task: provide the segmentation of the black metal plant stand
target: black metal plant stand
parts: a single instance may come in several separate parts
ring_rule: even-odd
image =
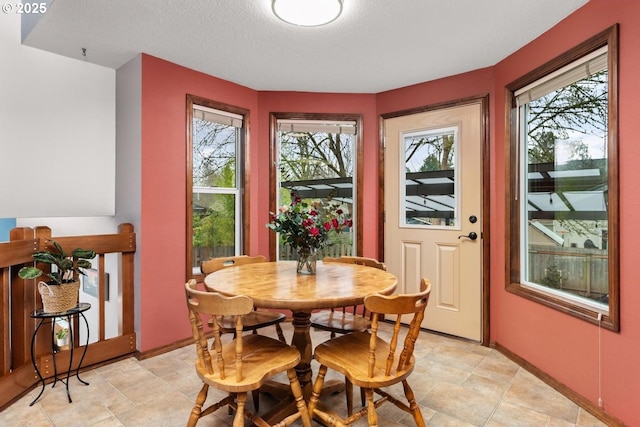
[[[30,407],[40,398],[44,391],[45,387],[45,382],[37,365],[34,353],[35,349],[35,339],[40,328],[45,322],[51,324],[51,339],[54,373],[54,381],[52,387],[59,381],[65,384],[69,403],[73,402],[72,401],[69,390],[69,379],[73,370],[74,336],[74,332],[71,326],[71,320],[75,316],[84,320],[87,333],[86,341],[79,364],[75,370],[75,375],[79,381],[86,385],[90,384],[79,377],[79,371],[87,351],[89,340],[89,325],[84,313],[92,307],[89,303],[79,303],[77,306],[64,312],[52,313],[47,313],[40,309],[33,312],[30,316],[33,318],[40,319],[31,339],[31,359],[37,375],[42,385],[40,392],[36,398],[30,403]],[[59,351],[55,346],[54,340],[55,336],[53,324],[56,318],[66,318],[69,326],[69,365],[66,374],[66,378],[59,378],[56,361],[56,355]]]

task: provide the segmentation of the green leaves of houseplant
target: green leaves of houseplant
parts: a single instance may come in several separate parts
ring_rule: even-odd
[[[85,275],[85,273],[80,269],[92,267],[90,260],[96,256],[96,251],[78,248],[74,250],[69,254],[65,253],[62,247],[56,241],[51,241],[53,248],[48,251],[41,251],[33,254],[33,259],[37,262],[45,263],[57,266],[57,271],[45,273],[37,267],[31,266],[24,267],[19,270],[18,276],[23,279],[34,279],[44,275],[50,278],[51,282],[58,285],[72,281],[74,273]]]

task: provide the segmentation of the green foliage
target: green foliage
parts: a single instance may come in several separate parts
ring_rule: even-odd
[[[218,194],[213,196],[208,204],[204,213],[193,213],[193,247],[200,247],[233,246],[235,242],[235,196],[228,194]],[[223,188],[231,188],[235,187],[235,161],[230,161],[220,169],[213,179],[213,186]]]
[[[54,265],[58,268],[56,272],[45,273],[37,267],[29,266],[21,268],[18,273],[19,277],[23,279],[35,279],[44,274],[55,284],[61,284],[73,281],[73,274],[76,273],[86,275],[81,269],[92,267],[90,260],[96,256],[96,252],[92,250],[87,250],[79,248],[73,250],[71,254],[65,253],[62,247],[56,241],[51,241],[53,248],[49,251],[41,251],[33,254],[33,261]]]
[[[437,156],[433,154],[430,155],[426,157],[425,158],[423,164],[420,169],[421,172],[435,171],[440,170],[441,163]]]
[[[559,289],[562,282],[562,278],[561,271],[558,269],[556,264],[552,263],[545,270],[545,276],[541,279],[541,284],[555,289]]]
[[[529,163],[554,163],[555,161],[556,137],[554,133],[550,131],[546,131],[539,134],[531,135],[530,134],[531,140],[536,143],[530,145],[528,153],[529,153]]]
[[[61,328],[63,329],[59,329],[56,334],[57,339],[61,340],[65,339],[68,335],[69,334],[69,330],[66,328]]]

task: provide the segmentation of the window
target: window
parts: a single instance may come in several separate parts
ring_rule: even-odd
[[[188,150],[187,221],[187,267],[188,277],[194,277],[200,274],[200,262],[213,257],[239,255],[246,252],[244,242],[248,241],[247,232],[242,228],[244,211],[243,192],[245,175],[243,165],[245,146],[245,127],[247,111],[226,105],[199,98],[187,96],[187,114],[190,125],[188,132]]]
[[[320,259],[325,256],[355,255],[361,251],[361,242],[358,238],[360,225],[358,181],[360,166],[361,139],[359,135],[360,116],[309,114],[272,114],[271,121],[273,139],[272,144],[272,154],[274,167],[272,171],[272,182],[273,194],[270,211],[275,212],[276,206],[289,205],[292,190],[296,191],[302,199],[310,203],[317,202],[330,203],[334,208],[338,207],[351,218],[353,225],[349,231],[330,235],[330,242],[319,254]],[[280,241],[276,242],[275,236],[272,232],[272,259],[295,259],[295,253]]]
[[[508,86],[508,105],[511,141],[508,152],[510,184],[507,207],[511,225],[508,229],[511,256],[507,290],[591,322],[602,321],[602,326],[619,331],[618,241],[617,122],[617,27],[612,27]]]
[[[459,199],[456,195],[457,191],[456,179],[458,127],[451,127],[417,131],[402,134],[405,158],[402,166],[406,171],[401,189],[404,193],[400,197],[404,213],[401,226],[406,227],[420,227],[427,226],[435,228],[448,227],[459,227],[456,214],[459,210]]]

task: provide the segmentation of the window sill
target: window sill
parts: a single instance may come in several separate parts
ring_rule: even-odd
[[[614,319],[607,314],[603,314],[597,310],[579,305],[570,300],[557,297],[537,291],[531,288],[518,283],[511,283],[506,286],[507,291],[551,308],[609,330],[619,332],[620,328],[618,319]],[[601,315],[601,320],[598,319]]]

